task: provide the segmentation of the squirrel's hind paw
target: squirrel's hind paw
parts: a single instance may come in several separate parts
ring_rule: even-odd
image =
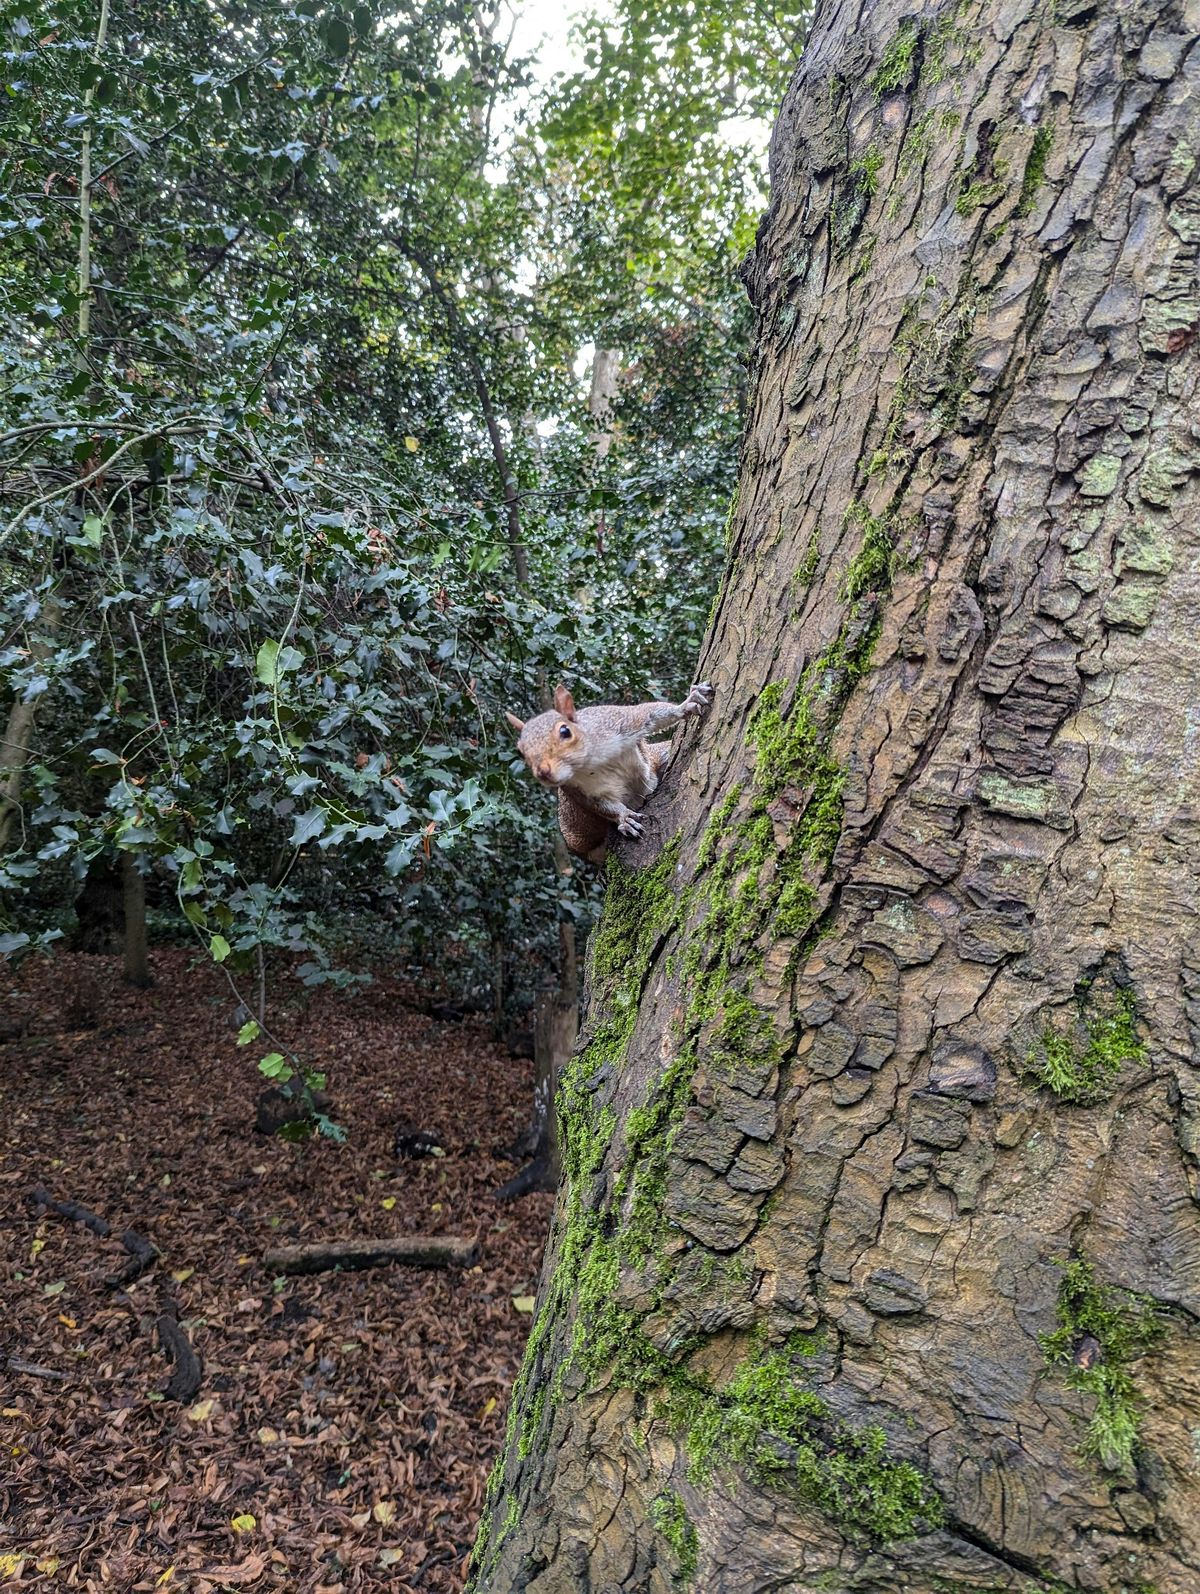
[[[628,811],[621,815],[617,822],[617,829],[619,833],[633,838],[641,837],[643,826],[643,816],[639,813]]]
[[[713,686],[707,682],[699,682],[692,685],[682,707],[685,715],[703,715],[711,706],[715,695]]]

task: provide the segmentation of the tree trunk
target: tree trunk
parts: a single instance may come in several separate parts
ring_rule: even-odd
[[[594,444],[597,461],[603,462],[609,452],[613,438],[612,405],[617,393],[620,375],[620,355],[618,350],[597,346],[594,352],[587,407],[589,416],[595,425]]]
[[[28,702],[14,700],[8,710],[4,732],[0,742],[0,855],[8,849],[15,819],[20,811],[24,771],[29,761],[33,733],[41,698],[37,697]],[[58,601],[52,598],[46,601],[38,618],[40,631],[29,640],[30,657],[41,664],[52,655],[61,617]]]
[[[585,1034],[561,1087],[565,1172],[535,1320],[474,1561],[474,1590],[713,1590],[1193,1592],[1199,1585],[1200,1086],[1194,1065],[1200,1043],[1200,794],[1194,707],[1200,676],[1200,443],[1196,423],[1200,17],[1193,2],[973,0],[940,8],[825,0],[782,111],[771,154],[773,201],[746,277],[758,314],[754,388],[727,574],[701,672],[717,684],[717,705],[653,806],[659,830],[616,861],[592,954]]]
[[[149,965],[146,919],[145,883],[132,853],[122,852],[122,894],[124,925],[123,948],[125,982],[145,989],[153,983]]]
[[[75,899],[76,927],[71,942],[73,950],[90,953],[107,954],[119,950],[124,943],[125,925],[124,873],[121,862],[110,852],[101,852],[90,861],[81,888]]]

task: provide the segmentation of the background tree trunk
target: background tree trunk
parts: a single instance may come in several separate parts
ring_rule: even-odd
[[[145,883],[134,856],[128,852],[122,852],[122,896],[124,923],[123,952],[123,972],[125,981],[142,989],[154,983],[150,970],[147,937]]]
[[[123,946],[125,931],[125,909],[123,864],[112,852],[99,852],[89,863],[81,888],[75,899],[76,925],[71,942],[72,950],[100,954],[114,953]]]
[[[1200,1110],[1198,1103],[1200,826],[1194,699],[1200,678],[1200,444],[1196,423],[1200,16],[1194,4],[972,0],[937,8],[827,0],[783,107],[771,152],[772,204],[746,277],[758,314],[754,392],[726,580],[703,663],[718,704],[652,809],[659,829],[617,863],[591,956],[589,1017],[561,1090],[565,1174],[534,1325],[473,1566],[476,1590],[1050,1590],[1191,1594],[1200,1584],[1200,1357]]]

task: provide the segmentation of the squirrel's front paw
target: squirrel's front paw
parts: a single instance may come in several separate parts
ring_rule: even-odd
[[[682,706],[683,714],[688,715],[703,715],[711,707],[714,696],[714,687],[706,681],[693,684]]]
[[[617,820],[617,829],[620,834],[634,838],[639,838],[642,833],[643,825],[642,814],[626,810]]]

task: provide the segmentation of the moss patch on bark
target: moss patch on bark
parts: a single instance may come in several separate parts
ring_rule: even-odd
[[[1110,1097],[1123,1064],[1145,1060],[1146,1048],[1137,1031],[1136,1010],[1132,992],[1106,983],[1081,987],[1077,994],[1075,1020],[1065,1031],[1048,1024],[1026,1058],[1026,1078],[1051,1092],[1062,1102],[1074,1105],[1093,1105]]]
[[[1099,1282],[1090,1263],[1077,1258],[1065,1264],[1056,1310],[1058,1328],[1041,1340],[1048,1368],[1065,1367],[1068,1387],[1096,1396],[1096,1405],[1086,1431],[1082,1452],[1110,1471],[1128,1471],[1132,1465],[1138,1436],[1137,1396],[1129,1366],[1164,1335],[1164,1325],[1156,1302],[1149,1296]]]

